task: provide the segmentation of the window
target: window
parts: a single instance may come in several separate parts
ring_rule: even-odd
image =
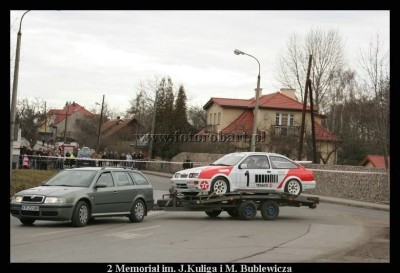
[[[131,172],[129,173],[132,178],[134,181],[136,185],[148,185],[149,183],[145,177],[139,173],[135,172]]]
[[[216,125],[216,113],[214,113],[214,123],[212,124]]]
[[[212,114],[210,114],[209,123],[211,126],[212,122]]]
[[[293,126],[294,124],[294,118],[293,114],[289,114],[285,113],[286,114],[280,113],[276,113],[276,125],[279,126]]]
[[[126,172],[114,172],[114,176],[116,179],[116,184],[119,186],[125,186],[132,185],[133,183],[130,177],[129,178]]]
[[[218,116],[218,126],[221,122],[221,114],[219,111]]]
[[[277,169],[297,169],[298,167],[297,165],[288,159],[283,157],[274,156],[270,156],[270,157],[272,168]]]
[[[97,182],[98,183],[104,183],[108,186],[106,187],[113,187],[114,185],[112,176],[110,172],[104,172],[106,173],[102,173],[99,178]]]
[[[245,159],[242,163],[243,164],[247,164],[246,170],[247,169],[269,169],[270,167],[267,157],[262,155],[257,155],[253,156],[250,156]]]

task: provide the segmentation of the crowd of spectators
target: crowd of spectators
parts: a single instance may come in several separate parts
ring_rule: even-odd
[[[66,168],[70,168],[79,166],[79,160],[86,160],[84,161],[92,160],[93,162],[92,166],[98,166],[100,167],[105,166],[124,167],[140,169],[145,169],[144,155],[140,150],[138,153],[134,152],[121,153],[104,150],[106,151],[98,153],[94,152],[89,158],[77,158],[77,153],[66,151],[64,155],[62,150],[56,148],[52,148],[44,149],[46,148],[33,149],[29,147],[22,146],[20,150],[20,156],[18,166],[18,168],[24,168],[44,170],[50,169],[54,169],[58,170]]]

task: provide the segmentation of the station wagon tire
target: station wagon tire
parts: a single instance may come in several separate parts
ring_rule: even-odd
[[[32,225],[35,221],[35,219],[25,218],[20,218],[20,222],[24,225]]]
[[[206,214],[210,217],[215,218],[217,217],[221,214],[222,210],[213,210],[209,211],[205,211]]]
[[[277,202],[270,200],[269,200],[262,203],[260,209],[262,217],[266,220],[273,220],[277,218],[279,214],[279,206]]]
[[[72,225],[76,227],[80,227],[85,226],[88,222],[90,218],[90,209],[88,205],[85,201],[79,201],[76,205],[73,212],[72,217]]]
[[[229,183],[226,178],[222,177],[218,177],[214,179],[211,184],[210,193],[214,193],[218,195],[222,195],[229,192]]]
[[[139,222],[143,221],[144,217],[146,213],[146,208],[144,202],[140,199],[139,199],[135,201],[131,209],[131,213],[129,216],[130,223],[131,222]]]
[[[300,195],[301,191],[302,193],[302,188],[301,184],[298,180],[292,179],[287,182],[285,186],[285,192],[296,196]]]
[[[238,208],[238,214],[240,219],[245,220],[250,220],[254,219],[257,213],[257,208],[256,204],[252,201],[245,201],[241,203]]]
[[[235,209],[231,210],[227,210],[228,215],[234,218],[238,218],[239,216],[239,212]]]

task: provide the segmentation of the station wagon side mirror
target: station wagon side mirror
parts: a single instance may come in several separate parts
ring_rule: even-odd
[[[247,164],[246,163],[242,163],[239,167],[241,169],[247,169]]]
[[[98,182],[97,184],[96,182],[95,188],[103,188],[107,187],[107,184],[104,182]]]

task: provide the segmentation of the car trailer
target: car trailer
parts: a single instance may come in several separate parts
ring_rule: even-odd
[[[281,193],[274,191],[262,190],[264,191],[242,191],[227,193],[222,195],[218,195],[214,193],[193,195],[179,193],[173,187],[168,191],[171,193],[162,195],[163,199],[158,200],[154,207],[155,210],[176,211],[203,211],[209,216],[214,218],[220,215],[221,211],[226,211],[230,216],[244,220],[250,220],[255,218],[258,209],[261,213],[262,217],[266,220],[273,220],[277,218],[279,214],[279,207],[286,206],[296,207],[307,206],[314,210],[319,202],[319,197],[311,197],[297,196],[285,193]]]

